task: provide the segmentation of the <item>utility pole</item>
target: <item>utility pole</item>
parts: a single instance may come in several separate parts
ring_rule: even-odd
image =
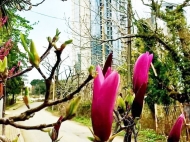
[[[131,68],[131,38],[128,38],[127,40],[128,46],[126,50],[127,52],[127,72],[128,70],[127,77],[128,87],[132,87],[131,84],[132,86],[131,79],[132,81]],[[131,25],[132,19],[132,9],[131,0],[128,0],[127,7],[127,19],[128,17],[127,23],[127,27],[128,31],[127,29],[127,34],[130,35],[131,33],[131,29],[132,23]]]
[[[3,105],[2,114],[2,118],[6,117],[5,116],[6,104],[6,80],[3,84],[3,96],[4,94],[3,101]],[[2,135],[5,135],[5,124],[3,124],[2,127]]]
[[[53,81],[52,92],[52,99],[54,102],[55,98],[55,73],[53,76],[54,83]],[[52,105],[52,112],[54,109],[54,105]]]
[[[102,41],[106,40],[105,39],[105,35],[104,30],[105,32],[104,21],[104,0],[102,0],[102,3],[100,3],[100,9],[101,13],[100,17],[101,23],[100,22],[101,26],[102,36]],[[102,66],[105,62],[105,44],[103,41],[102,46]]]

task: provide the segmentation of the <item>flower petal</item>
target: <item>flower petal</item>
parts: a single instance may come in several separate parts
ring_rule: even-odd
[[[144,83],[140,88],[135,96],[134,100],[132,104],[131,110],[133,118],[137,117],[141,117],[140,116],[142,112],[144,98],[145,92],[146,94],[147,83]]]
[[[105,78],[107,78],[112,72],[111,68],[110,66],[107,70],[106,75],[105,73]]]
[[[105,73],[106,74],[109,67],[111,67],[113,55],[113,52],[111,52],[108,56],[104,65],[103,70],[103,74],[105,77]]]
[[[106,78],[101,87],[99,92],[101,95],[97,100],[93,100],[92,111],[91,116],[92,114],[92,122],[94,133],[97,136],[103,141],[107,141],[111,133],[111,129],[113,118],[113,111],[116,98],[116,95],[118,90],[120,78],[118,73],[114,71]]]
[[[179,142],[182,128],[184,122],[185,116],[184,118],[184,114],[181,114],[176,121],[171,130],[168,137],[168,142]]]
[[[94,80],[93,85],[93,100],[98,98],[100,96],[99,91],[102,84],[104,80],[104,78],[101,67],[98,65],[96,68],[96,72],[97,70],[98,74]]]
[[[134,68],[133,83],[133,90],[135,94],[136,94],[138,90],[141,86],[143,83],[147,83],[148,79],[148,73],[150,66],[151,60],[152,62],[153,54],[149,55],[149,53],[147,52],[145,53],[140,55],[135,64]]]

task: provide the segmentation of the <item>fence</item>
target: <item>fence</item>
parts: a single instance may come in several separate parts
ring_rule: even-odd
[[[185,112],[190,112],[190,105],[180,105],[182,104],[174,105],[170,105],[166,106],[160,105],[155,104],[155,112],[153,115],[147,105],[148,104],[145,104],[143,110],[141,121],[142,128],[148,128],[153,129],[159,134],[161,134],[167,136],[176,120],[183,111],[184,111],[185,116],[186,114],[186,124],[188,123],[190,119],[188,119],[187,118],[189,118],[188,113]],[[183,125],[183,130],[181,134],[181,141],[179,142],[188,142],[189,134],[189,130],[188,125]]]
[[[178,117],[182,112],[180,105],[171,105],[167,106],[159,105],[155,104],[155,129],[157,133],[162,134],[168,135],[173,125]]]

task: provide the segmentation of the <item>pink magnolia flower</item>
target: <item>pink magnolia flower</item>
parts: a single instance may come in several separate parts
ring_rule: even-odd
[[[6,16],[1,18],[0,19],[0,27],[4,25],[7,21],[8,17]]]
[[[151,63],[153,58],[153,54],[149,54],[149,52],[148,52],[141,54],[138,58],[134,66],[133,81],[133,92],[135,93],[135,97],[132,106],[132,114],[134,118],[136,117],[140,117],[142,111],[144,96],[146,91],[148,80],[148,73],[150,66]]]
[[[19,68],[21,63],[20,60],[17,64],[17,66],[13,66],[9,71],[8,75],[9,77],[13,75],[19,71]]]
[[[105,63],[102,71],[104,76],[105,76],[106,73],[109,67],[111,67],[113,58],[113,52],[111,52],[108,56]]]
[[[108,140],[111,133],[111,129],[113,120],[113,111],[115,102],[120,80],[120,76],[119,75],[116,71],[112,71],[110,67],[107,70],[105,76],[104,76],[100,67],[101,66],[97,66],[96,69],[96,70],[98,73],[97,77],[94,79],[93,93],[92,107],[91,112],[92,124],[93,130],[95,135],[100,138],[101,141],[106,141]]]
[[[167,141],[170,142],[179,142],[182,129],[183,124],[185,119],[184,114],[181,114],[176,121],[173,126],[169,134],[168,139]]]
[[[10,50],[12,47],[12,41],[10,38],[4,45],[4,46],[0,48],[0,60],[1,60],[5,59],[3,58],[8,55]]]

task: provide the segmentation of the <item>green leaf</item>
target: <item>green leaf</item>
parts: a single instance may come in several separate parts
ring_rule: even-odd
[[[100,141],[101,142],[101,139],[97,136],[96,136],[90,127],[88,127],[94,137],[94,138],[96,141]]]
[[[16,137],[16,138],[13,139],[12,142],[18,142],[18,140],[20,135],[19,133]]]
[[[92,75],[94,70],[94,66],[92,64],[88,69],[90,75]]]
[[[76,112],[80,102],[81,98],[81,96],[78,96],[72,99],[67,107],[66,112],[66,117],[72,117]]]
[[[3,62],[1,59],[0,66],[0,71],[1,73],[4,72],[7,67],[7,57],[5,56],[3,60]]]
[[[3,63],[1,59],[0,62],[0,73],[4,72],[3,68],[1,67]]]
[[[30,54],[32,55],[29,55],[31,64],[35,66],[37,69],[39,67],[40,59],[39,55],[38,54],[34,43],[32,39],[31,41],[30,46]]]
[[[2,66],[1,67],[5,70],[7,67],[7,56],[5,56],[3,62],[2,61]]]
[[[63,136],[62,136],[55,141],[55,142],[59,142]]]
[[[87,137],[89,140],[93,142],[94,140],[94,138],[92,137]]]
[[[51,130],[51,128],[44,128],[42,129],[41,130],[41,131],[46,132],[50,132]]]
[[[121,131],[113,135],[109,138],[108,142],[112,142],[114,138],[120,134],[121,133],[123,132]]]
[[[116,101],[117,106],[118,106],[124,110],[125,112],[126,110],[125,103],[122,97],[120,96],[117,97],[117,103]]]
[[[128,94],[125,98],[125,102],[126,102],[130,105],[132,105],[134,99],[134,95]]]
[[[26,42],[26,38],[24,34],[20,33],[21,44],[22,44],[25,50],[25,51],[29,53],[28,47]]]
[[[60,32],[58,28],[56,30],[56,36],[59,36],[61,32]]]
[[[28,87],[25,87],[25,91],[24,95],[27,96],[29,95],[29,91]]]
[[[65,45],[70,44],[71,44],[73,40],[72,39],[70,40],[65,41]]]

